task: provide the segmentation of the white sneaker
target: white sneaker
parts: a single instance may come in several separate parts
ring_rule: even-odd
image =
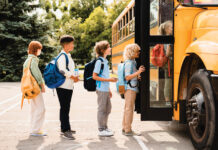
[[[99,131],[98,135],[104,137],[114,136],[112,135],[114,134],[105,130],[101,131]]]
[[[110,129],[108,128],[104,130],[106,130],[106,131],[111,133],[114,134],[114,132]]]
[[[40,133],[30,133],[31,136],[47,136],[47,133],[43,132],[38,132]]]

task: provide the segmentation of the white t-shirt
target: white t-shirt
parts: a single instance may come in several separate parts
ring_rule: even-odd
[[[73,90],[74,84],[74,83],[73,79],[69,78],[73,75],[74,75],[74,73],[75,65],[70,53],[68,53],[68,54],[63,50],[60,52],[63,53],[67,54],[67,55],[68,57],[69,63],[68,61],[68,66],[69,72],[67,69],[66,64],[66,60],[65,55],[61,55],[57,61],[57,66],[60,72],[62,71],[64,74],[64,75],[66,78],[65,82],[60,86],[59,87],[59,88],[70,89],[68,90]]]

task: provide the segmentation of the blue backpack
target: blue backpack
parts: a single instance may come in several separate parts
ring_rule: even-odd
[[[59,70],[57,66],[57,61],[62,54],[65,55],[66,60],[66,64],[67,70],[69,70],[68,65],[69,62],[68,57],[65,53],[60,53],[57,57],[52,60],[48,65],[46,65],[44,73],[43,72],[45,83],[48,86],[46,87],[52,88],[56,88],[60,86],[64,83],[66,78],[65,77]]]
[[[92,77],[93,75],[93,71],[95,66],[96,61],[99,60],[101,61],[101,67],[99,75],[103,72],[104,66],[104,64],[103,59],[99,58],[94,60],[93,60],[85,65],[84,74],[84,88],[88,91],[96,91],[96,79],[95,81]]]
[[[118,80],[116,84],[117,90],[117,92],[119,92],[121,96],[121,98],[124,98],[124,94],[127,88],[127,84],[128,85],[132,88],[138,87],[136,86],[132,86],[131,84],[131,80],[127,81],[125,79],[125,61],[123,64],[123,62],[119,64],[118,65]],[[131,75],[133,72],[133,67],[131,62]]]

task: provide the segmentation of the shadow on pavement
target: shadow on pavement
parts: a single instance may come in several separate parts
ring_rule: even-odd
[[[18,150],[31,150],[29,149],[33,150],[37,150],[42,144],[44,140],[44,137],[37,137],[29,136],[28,139],[22,140],[19,141],[16,147]]]
[[[181,124],[171,122],[170,124],[164,127],[163,125],[162,128],[164,130],[160,130],[141,132],[144,140],[143,142],[145,143],[148,148],[149,149],[156,150],[160,150],[160,146],[161,148],[161,150],[173,149],[180,150],[195,150],[193,146],[192,145],[186,126]],[[162,125],[164,124],[163,122]],[[157,143],[159,144],[154,144]]]
[[[127,141],[125,141],[125,147],[117,147],[119,146],[115,143],[119,142],[113,137],[99,137],[99,140],[101,141],[90,142],[87,146],[89,150],[105,150],[103,149],[108,150],[126,150],[126,149],[130,150],[130,148],[129,148],[127,143],[131,143]]]
[[[76,142],[76,140],[69,140],[64,138],[60,136],[60,141],[56,143],[48,145],[44,147],[43,146],[43,150],[75,150],[75,149],[83,147],[83,144]]]

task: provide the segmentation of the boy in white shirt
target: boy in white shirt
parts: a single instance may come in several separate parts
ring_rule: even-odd
[[[74,50],[74,39],[72,36],[66,35],[64,36],[62,36],[60,40],[60,43],[63,49],[61,52],[67,54],[68,60],[68,66],[66,63],[66,59],[65,55],[61,55],[58,60],[57,63],[58,68],[59,70],[66,78],[65,82],[60,86],[57,88],[56,89],[56,90],[60,104],[60,113],[61,131],[62,133],[64,138],[70,139],[73,140],[75,139],[72,134],[75,134],[75,131],[71,130],[69,119],[70,106],[73,90],[74,86],[74,82],[78,82],[78,77],[74,76],[74,71],[75,67],[74,62],[69,52]]]

